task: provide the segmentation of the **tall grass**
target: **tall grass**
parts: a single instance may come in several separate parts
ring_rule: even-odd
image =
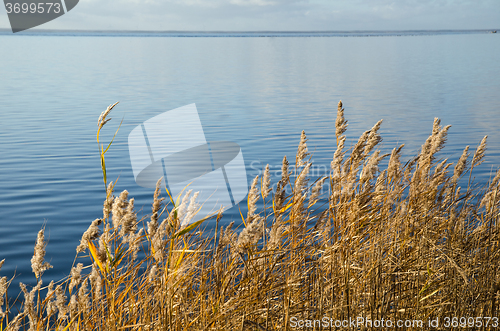
[[[350,150],[345,147],[347,123],[341,101],[337,113],[335,150],[331,164],[331,175],[310,182],[307,175],[311,166],[306,135],[302,133],[295,161],[295,173],[290,172],[287,158],[283,158],[282,175],[275,191],[270,192],[269,168],[252,182],[248,198],[248,211],[240,231],[231,225],[217,229],[214,235],[204,235],[198,223],[187,225],[195,210],[195,200],[190,191],[175,201],[161,198],[160,180],[154,193],[151,214],[139,221],[134,210],[134,200],[125,191],[113,196],[113,183],[108,184],[102,215],[91,223],[76,250],[82,262],[73,267],[68,278],[43,287],[42,276],[48,265],[44,260],[45,243],[42,228],[38,237],[32,263],[37,284],[30,289],[21,283],[24,299],[13,304],[7,300],[6,291],[12,280],[0,277],[0,330],[290,330],[304,324],[305,329],[326,330],[336,329],[335,322],[363,317],[372,321],[423,321],[422,325],[407,325],[406,329],[436,329],[427,323],[438,318],[442,329],[447,318],[456,317],[458,325],[472,329],[490,329],[499,310],[500,268],[499,231],[500,171],[482,188],[474,183],[472,172],[485,158],[486,136],[473,151],[466,147],[456,165],[435,156],[444,146],[449,126],[442,127],[439,120],[435,119],[431,134],[416,157],[403,164],[400,160],[403,144],[385,156],[378,150],[380,122],[361,136]],[[328,199],[319,199],[322,184],[329,185]],[[388,168],[379,170],[379,161],[388,157]],[[259,199],[264,200],[264,209],[256,207]],[[358,329],[373,329],[368,323]],[[462,188],[458,182],[469,182]]]

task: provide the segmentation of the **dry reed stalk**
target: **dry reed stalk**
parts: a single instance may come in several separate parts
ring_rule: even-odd
[[[86,263],[92,270],[85,275],[83,262],[71,270],[71,277],[57,286],[50,282],[45,299],[40,296],[45,243],[42,230],[33,260],[37,284],[30,292],[23,284],[24,301],[18,304],[20,313],[6,323],[4,316],[13,313],[13,306],[2,305],[8,283],[6,277],[0,278],[0,324],[8,330],[30,329],[79,330],[161,330],[293,330],[293,318],[315,320],[325,317],[340,320],[362,316],[374,320],[423,320],[423,326],[408,329],[436,330],[426,323],[429,318],[439,318],[442,322],[446,316],[498,316],[500,288],[500,226],[498,222],[499,206],[500,170],[483,190],[473,183],[471,171],[485,159],[486,137],[481,141],[469,163],[467,146],[454,167],[445,159],[437,161],[437,153],[443,148],[449,126],[441,127],[439,119],[434,120],[432,132],[423,145],[419,155],[405,163],[401,162],[402,145],[393,149],[386,169],[379,169],[383,154],[378,150],[380,122],[364,133],[349,151],[345,150],[345,133],[347,124],[339,102],[336,125],[337,146],[332,161],[330,178],[319,178],[308,186],[310,163],[306,134],[302,132],[297,152],[295,174],[289,171],[287,158],[283,159],[281,178],[275,192],[270,191],[269,167],[265,169],[260,185],[258,176],[252,181],[244,227],[238,235],[232,223],[211,237],[197,227],[188,224],[197,210],[196,194],[188,190],[177,203],[172,201],[163,208],[159,180],[153,196],[152,212],[143,236],[137,221],[133,202],[125,191],[113,198],[113,183],[108,185],[103,209],[104,225],[101,232],[96,219],[82,237],[77,253],[89,250],[91,258]],[[330,182],[330,194],[322,195],[320,190],[326,179]],[[460,180],[468,174],[470,182],[462,189]],[[273,204],[258,203],[269,196]],[[323,197],[328,200],[324,205],[317,202]],[[69,303],[65,288],[71,290]]]

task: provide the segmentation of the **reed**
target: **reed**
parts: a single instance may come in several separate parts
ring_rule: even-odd
[[[30,288],[21,283],[24,299],[13,303],[6,296],[11,280],[0,277],[0,330],[291,330],[303,325],[303,329],[326,330],[339,329],[337,322],[364,317],[365,323],[349,329],[380,329],[373,321],[407,322],[405,329],[436,330],[428,321],[439,319],[439,327],[445,330],[446,317],[453,324],[470,329],[494,329],[499,323],[500,263],[499,244],[500,171],[482,188],[474,183],[471,170],[483,161],[486,147],[486,137],[480,142],[471,159],[467,146],[456,165],[436,158],[445,143],[449,126],[442,127],[437,119],[419,154],[404,164],[400,162],[403,145],[384,156],[376,149],[381,140],[378,132],[381,122],[365,132],[351,149],[346,149],[344,110],[339,102],[336,125],[337,146],[332,149],[331,175],[310,182],[308,173],[311,166],[305,132],[301,135],[294,172],[289,170],[287,157],[283,159],[282,176],[275,190],[271,192],[268,167],[260,181],[257,176],[252,182],[248,200],[248,214],[242,218],[241,229],[233,229],[233,223],[208,236],[200,227],[201,222],[189,223],[197,209],[196,194],[189,191],[175,201],[172,197],[163,199],[159,180],[153,198],[150,220],[137,219],[133,201],[125,191],[113,196],[113,184],[105,182],[107,186],[102,218],[92,221],[77,247],[78,262],[66,279],[42,287],[43,272],[50,267],[44,260],[45,243],[42,230],[38,236],[32,261],[36,285]],[[380,169],[380,160],[389,157],[387,169]],[[323,184],[329,188],[328,196],[320,195]],[[104,174],[103,153],[107,150],[100,146]],[[217,225],[222,214],[215,215]]]

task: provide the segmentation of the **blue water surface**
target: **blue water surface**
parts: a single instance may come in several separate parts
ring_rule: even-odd
[[[388,152],[401,143],[405,144],[404,155],[407,159],[416,154],[431,130],[434,117],[442,118],[442,124],[451,124],[447,146],[440,155],[456,162],[466,144],[475,148],[484,135],[488,135],[487,159],[476,171],[476,181],[484,184],[500,164],[500,35],[485,31],[399,32],[346,32],[313,34],[267,33],[246,34],[126,33],[27,32],[13,35],[9,30],[0,33],[0,259],[7,259],[0,274],[10,276],[17,273],[16,282],[34,283],[30,262],[38,230],[45,226],[48,243],[46,258],[54,267],[46,273],[46,279],[59,279],[67,274],[72,264],[79,239],[92,220],[101,216],[104,191],[96,138],[98,116],[111,102],[120,101],[104,130],[102,139],[108,142],[123,118],[123,123],[112,147],[106,155],[109,180],[118,179],[116,191],[127,189],[135,199],[139,217],[150,212],[153,190],[140,187],[135,183],[128,153],[127,138],[132,129],[146,120],[165,111],[196,102],[207,140],[225,140],[237,142],[243,150],[249,183],[267,163],[274,169],[279,169],[283,156],[294,159],[301,131],[305,130],[318,177],[328,168],[335,149],[335,119],[338,100],[343,100],[349,125],[347,146],[351,146],[363,132],[382,118],[383,151]],[[238,208],[227,211],[223,222],[240,219]]]

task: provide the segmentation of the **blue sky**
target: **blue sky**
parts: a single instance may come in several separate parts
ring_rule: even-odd
[[[265,30],[300,31],[323,30],[392,30],[435,29],[483,29],[498,28],[500,24],[500,0],[400,0],[396,1],[384,0],[221,0],[80,0],[79,4],[67,14],[38,28],[47,29],[123,30],[185,30],[208,31],[218,30],[229,31],[260,31]],[[9,22],[3,5],[0,10],[0,28],[9,28]]]

